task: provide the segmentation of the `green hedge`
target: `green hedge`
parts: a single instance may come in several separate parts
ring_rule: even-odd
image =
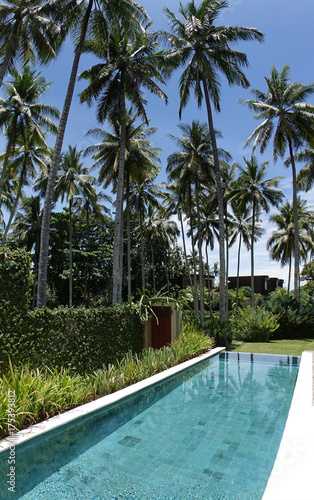
[[[0,371],[7,372],[9,365],[9,357],[14,365],[20,365],[28,363],[31,369],[45,365],[51,368],[71,368],[79,373],[91,372],[123,358],[127,352],[140,353],[143,348],[143,323],[136,307],[131,304],[107,308],[103,307],[87,309],[83,307],[71,309],[64,307],[51,310],[47,308],[39,309],[32,311],[28,310],[31,284],[30,275],[30,255],[24,250],[10,250],[6,248],[0,247]]]
[[[31,282],[30,271],[30,267],[31,263],[30,254],[24,250],[11,250],[0,246],[0,309],[4,309],[8,310],[17,308],[25,311],[28,307]]]
[[[62,307],[51,310],[46,308],[29,311],[22,318],[16,310],[15,320],[17,324],[15,328],[12,328],[13,320],[7,324],[8,329],[0,328],[0,342],[3,347],[0,356],[0,366],[4,371],[8,366],[9,355],[14,365],[29,363],[31,367],[35,367],[45,365],[52,368],[59,367],[69,367],[79,373],[91,372],[122,358],[130,350],[135,353],[141,352],[143,345],[143,324],[135,307],[130,304],[122,306],[94,308],[90,309],[80,308],[66,308]]]

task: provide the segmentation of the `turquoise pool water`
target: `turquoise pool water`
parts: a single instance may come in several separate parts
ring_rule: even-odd
[[[223,353],[160,384],[106,410],[98,411],[93,417],[83,418],[81,422],[32,441],[16,448],[17,494],[6,493],[5,499],[22,498],[26,500],[73,500],[77,499],[100,500],[128,500],[261,500],[278,450],[290,405],[297,375],[300,358],[296,357]],[[6,465],[3,456],[0,468],[2,475]]]

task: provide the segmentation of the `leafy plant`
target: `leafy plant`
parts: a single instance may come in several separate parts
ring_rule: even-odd
[[[270,311],[269,311],[264,307],[256,306],[258,307],[249,307],[235,310],[231,315],[229,324],[233,332],[234,339],[252,342],[269,341],[275,331],[279,328],[278,315],[274,314]]]
[[[286,293],[284,294],[274,294],[267,303],[267,310],[278,316],[279,326],[274,337],[275,339],[290,338],[310,338],[314,337],[314,309],[311,296],[301,293],[301,299],[299,303],[292,294],[287,295]]]
[[[191,329],[175,340],[170,346],[155,351],[151,348],[143,351],[141,355],[128,352],[123,359],[86,375],[75,374],[68,368],[54,369],[44,368],[33,370],[27,365],[23,367],[14,367],[10,362],[10,368],[8,374],[0,379],[0,438],[8,434],[8,417],[9,391],[14,391],[15,397],[15,429],[19,430],[29,425],[43,420],[62,412],[135,383],[157,373],[209,350],[212,346],[212,340],[206,335]]]

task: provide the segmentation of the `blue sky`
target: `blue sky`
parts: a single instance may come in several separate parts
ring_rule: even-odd
[[[267,89],[264,77],[269,75],[273,64],[280,69],[288,63],[291,67],[291,79],[306,84],[314,81],[314,32],[313,28],[314,12],[314,0],[300,0],[296,3],[288,0],[229,0],[230,7],[224,11],[218,20],[220,24],[253,27],[260,29],[265,35],[265,40],[262,44],[255,42],[246,42],[236,47],[247,54],[250,66],[245,72],[252,87],[261,90]],[[214,115],[214,125],[225,136],[219,142],[219,146],[226,148],[232,154],[232,160],[243,164],[243,156],[250,158],[251,148],[243,149],[245,141],[257,125],[252,112],[237,102],[241,98],[249,98],[249,91],[238,87],[230,88],[222,78],[221,112]],[[161,161],[161,174],[157,180],[166,180],[165,169],[167,156],[175,149],[167,134],[180,135],[178,110],[179,106],[178,87],[178,75],[174,75],[164,88],[169,100],[167,107],[159,98],[147,96],[147,113],[152,125],[159,130],[152,139],[156,147],[162,148]],[[89,129],[96,126],[95,109],[79,104],[78,94],[84,88],[85,82],[78,82],[75,91],[75,98],[71,109],[63,150],[69,145],[77,145],[78,149],[84,149],[92,143],[92,139],[84,136]],[[45,101],[58,106],[61,111],[72,62],[73,50],[70,40],[64,47],[57,61],[51,63],[48,68],[43,68],[42,72],[48,81],[54,82]],[[279,264],[269,260],[266,248],[266,239],[270,236],[272,227],[268,222],[268,214],[263,217],[263,225],[267,231],[265,235],[256,246],[255,269],[256,274],[265,274],[282,278],[287,280],[288,268],[282,269]],[[261,161],[269,161],[268,177],[279,175],[286,176],[279,184],[286,196],[291,201],[291,173],[279,160],[274,166],[271,149],[262,155],[257,155]],[[163,11],[165,3],[153,0],[140,1],[154,22],[153,29],[166,29],[167,25]],[[182,115],[182,123],[191,123],[193,118],[206,122],[206,110],[197,108],[195,103],[192,99]],[[243,275],[250,273],[249,253],[243,252],[242,256],[241,271]],[[230,275],[236,274],[236,245],[230,251]],[[81,61],[80,72],[91,65],[93,61],[90,55],[84,55]],[[167,0],[166,6],[177,14],[179,5],[179,0]],[[309,205],[314,205],[314,193],[310,192],[305,195]],[[218,261],[217,245],[211,257],[212,262]],[[86,165],[92,164],[87,158]]]

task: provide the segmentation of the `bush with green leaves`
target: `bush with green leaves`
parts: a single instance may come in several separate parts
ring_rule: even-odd
[[[8,373],[0,379],[0,438],[8,434],[8,417],[9,391],[15,391],[15,429],[18,430],[57,414],[128,386],[209,350],[212,346],[212,341],[207,335],[201,334],[192,328],[178,338],[171,345],[155,351],[151,348],[143,351],[141,355],[129,353],[121,360],[85,375],[76,374],[67,368],[56,368],[52,369],[43,367],[32,371],[28,364],[23,367],[15,367],[10,364]]]
[[[229,325],[233,332],[233,339],[249,342],[258,342],[269,341],[272,337],[275,331],[279,328],[278,315],[274,314],[263,307],[258,306],[254,307],[250,307],[244,308],[240,308],[234,311],[231,316],[229,321]]]
[[[0,354],[0,368],[4,371],[8,369],[8,360],[9,356],[15,365],[27,363],[32,367],[36,368],[45,365],[52,368],[57,367],[71,368],[77,373],[86,373],[97,369],[121,359],[130,350],[135,353],[141,352],[143,345],[143,322],[140,317],[137,308],[132,304],[126,304],[122,306],[116,306],[85,309],[84,307],[74,308],[60,307],[52,310],[45,308],[29,311],[23,317],[18,329],[8,329],[0,333],[0,340],[3,347]]]
[[[6,247],[0,247],[0,308],[16,308],[19,310],[24,311],[28,308],[30,289],[31,285],[30,268],[31,262],[29,253],[22,249],[12,250]]]
[[[314,338],[314,307],[312,297],[303,291],[300,302],[295,299],[293,294],[282,293],[272,294],[266,305],[267,310],[278,316],[279,327],[274,334],[274,338],[278,339],[289,338]]]

